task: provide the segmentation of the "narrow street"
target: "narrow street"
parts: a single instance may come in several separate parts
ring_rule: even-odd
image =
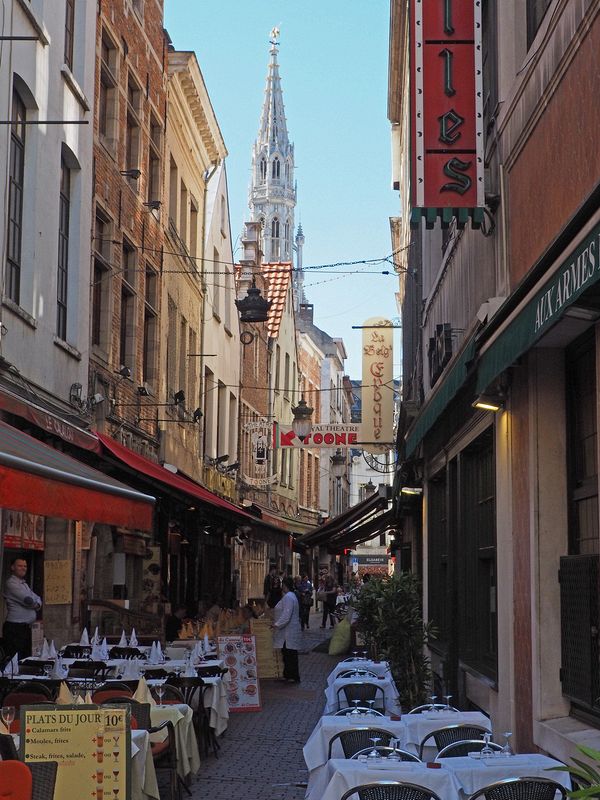
[[[302,748],[323,710],[324,700],[323,692],[328,674],[339,659],[313,649],[330,636],[330,632],[318,629],[320,615],[314,614],[311,619],[311,629],[304,632],[306,648],[300,655],[301,685],[295,685],[273,680],[261,681],[263,711],[256,713],[231,714],[227,733],[220,739],[221,747],[218,759],[211,755],[202,763],[201,769],[192,787],[192,797],[197,800],[300,800],[304,797],[307,774],[302,755]]]

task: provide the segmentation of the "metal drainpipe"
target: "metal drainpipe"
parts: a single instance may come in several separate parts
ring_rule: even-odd
[[[200,243],[201,287],[202,295],[200,329],[200,353],[204,354],[206,310],[206,297],[207,293],[205,275],[205,248],[206,216],[207,212],[206,205],[206,200],[209,181],[214,174],[220,162],[211,162],[209,168],[204,172],[202,220]],[[199,449],[202,469],[204,465],[204,446],[206,418],[205,412],[204,355],[200,355],[200,406],[203,413],[201,420],[200,430],[199,434],[200,438]]]

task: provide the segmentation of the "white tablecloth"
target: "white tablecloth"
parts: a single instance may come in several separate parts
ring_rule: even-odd
[[[460,787],[452,772],[443,768],[439,769],[431,769],[422,764],[413,764],[402,762],[396,764],[393,770],[373,769],[369,768],[366,763],[353,759],[346,760],[338,759],[331,759],[324,768],[321,781],[311,787],[310,795],[307,789],[306,800],[337,800],[349,789],[359,785],[384,781],[400,781],[425,786],[437,793],[442,800],[457,800]]]
[[[170,721],[174,724],[177,753],[177,770],[179,775],[184,778],[191,773],[196,775],[200,766],[200,760],[197,739],[193,724],[193,711],[191,707],[185,704],[173,704],[160,706],[151,706],[150,712],[152,727],[156,727],[166,720]],[[151,739],[160,739],[162,732],[158,734],[152,734]]]
[[[369,660],[353,660],[339,662],[329,675],[327,681],[327,685],[331,686],[337,676],[342,672],[348,670],[367,670],[372,672],[379,676],[385,676],[389,674],[389,664],[386,662],[376,662]]]
[[[436,712],[438,713],[403,714],[402,719],[406,726],[406,748],[418,754],[421,741],[429,734],[435,730],[453,725],[477,725],[491,731],[491,720],[480,712]],[[437,749],[433,740],[431,740],[431,747],[427,746],[424,753],[424,759],[436,757]]]
[[[132,768],[131,782],[132,792],[132,800],[161,800],[158,788],[155,769],[151,750],[149,732],[142,730],[131,730]]]
[[[553,779],[568,789],[572,788],[569,774],[564,772],[547,772],[550,767],[560,766],[560,762],[541,754],[519,754],[511,757],[506,757],[497,755],[490,759],[483,760],[466,757],[443,759],[444,768],[454,775],[463,792],[467,796],[489,784],[508,778],[519,777],[543,777]]]
[[[338,697],[337,693],[339,688],[348,684],[366,682],[375,684],[384,690],[385,708],[388,712],[395,713],[398,709],[398,692],[394,683],[389,675],[383,678],[364,681],[359,678],[336,678],[325,690],[326,703],[324,711],[325,715],[330,714],[338,710]],[[344,693],[340,693],[340,702],[342,708],[353,704],[347,704]],[[381,693],[377,692],[377,701],[374,707],[381,710]]]
[[[210,727],[214,729],[215,735],[219,736],[228,728],[229,710],[227,697],[226,684],[230,678],[227,674],[223,679],[220,677],[204,677],[203,681],[211,687],[204,692],[204,705],[209,713],[209,721]]]

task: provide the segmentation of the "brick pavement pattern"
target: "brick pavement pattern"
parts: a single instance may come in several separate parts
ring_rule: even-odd
[[[261,681],[262,712],[231,714],[229,728],[220,740],[221,748],[218,759],[211,755],[203,761],[200,771],[191,788],[193,800],[300,800],[304,797],[307,773],[302,754],[303,746],[322,713],[324,705],[324,692],[327,676],[340,658],[311,650],[330,635],[330,631],[319,630],[320,615],[311,614],[311,628],[304,632],[305,648],[299,655],[301,683],[297,685],[273,680]]]

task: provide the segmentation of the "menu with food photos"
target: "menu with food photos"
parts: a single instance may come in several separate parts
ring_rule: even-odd
[[[255,636],[250,635],[218,636],[218,648],[219,654],[228,670],[230,679],[226,684],[229,711],[261,711],[259,683],[257,667],[256,644]]]

